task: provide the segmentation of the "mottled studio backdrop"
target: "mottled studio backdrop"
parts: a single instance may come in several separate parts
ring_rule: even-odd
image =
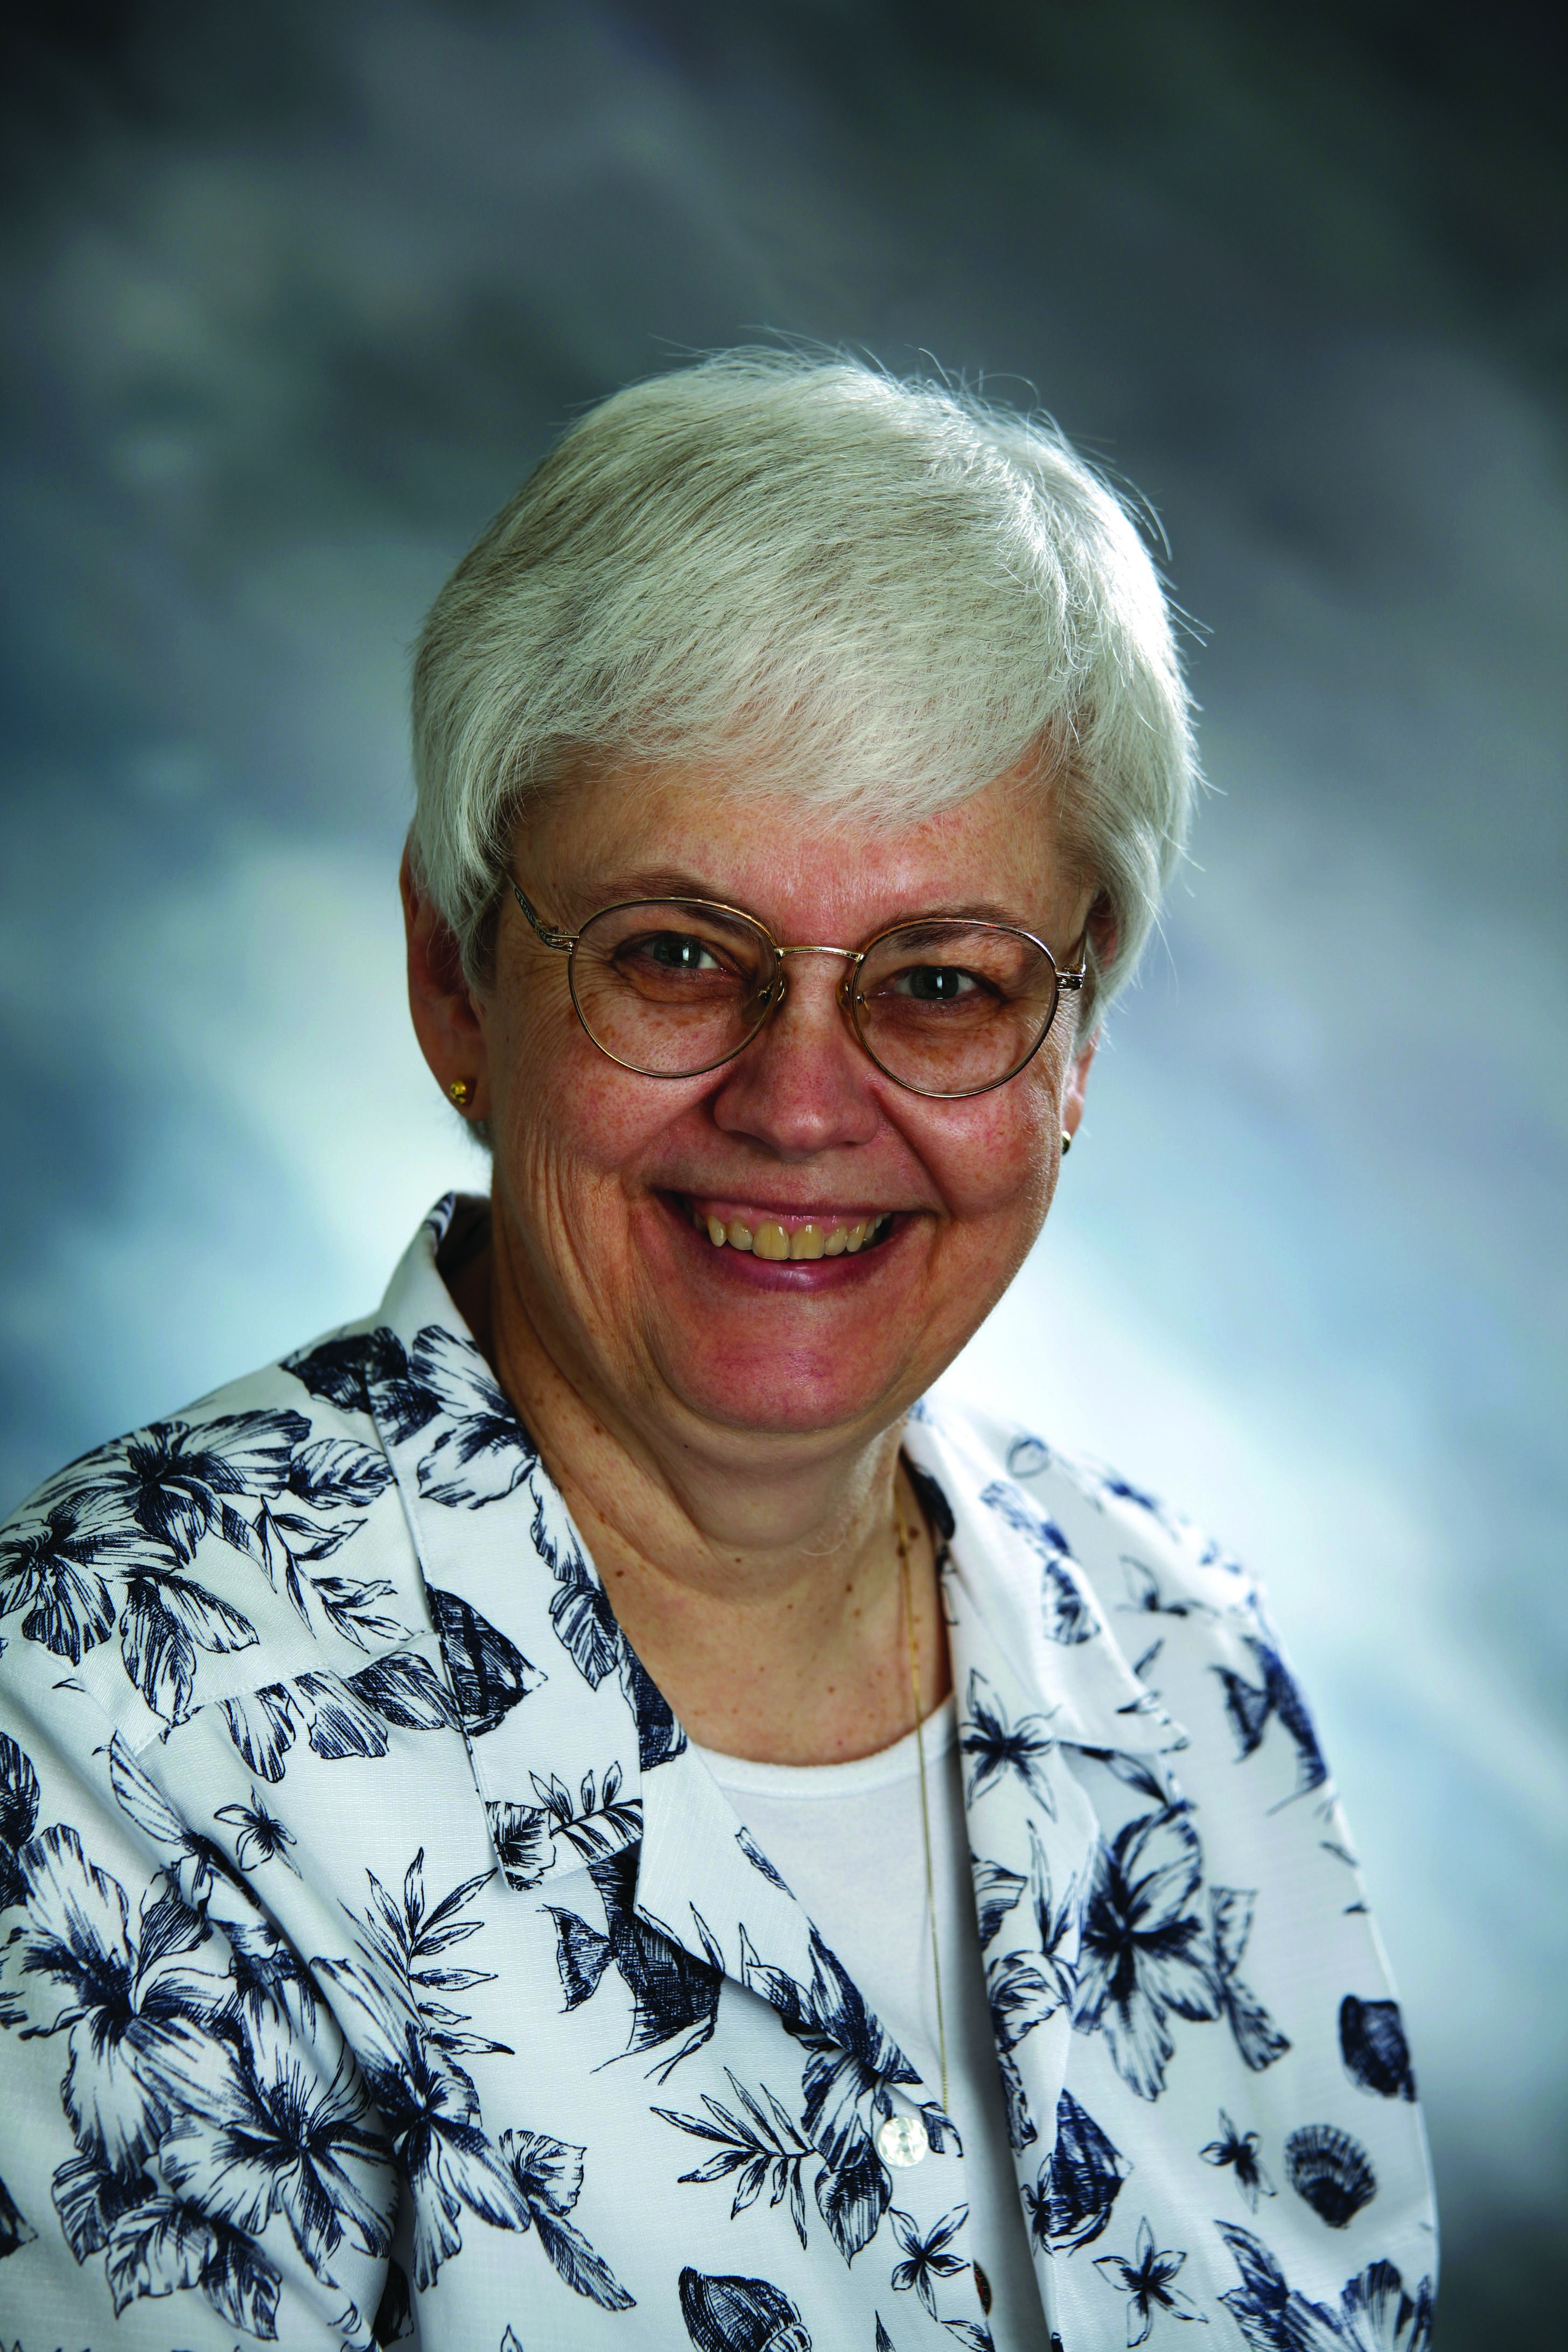
[[[896,368],[934,359],[1040,399],[1160,509],[1195,648],[1212,797],[1164,943],[1118,1019],[1046,1242],[959,1371],[979,1386],[1022,1362],[1040,1426],[1159,1484],[1263,1567],[1341,1772],[1411,2017],[1447,2207],[1442,2352],[1544,2346],[1564,2326],[1568,1607],[1564,1605],[1565,743],[1568,319],[1562,83],[1542,10],[1358,0],[1300,6],[1175,0],[480,5],[79,5],[26,11],[5,55],[4,824],[0,936],[0,1505],[73,1453],[368,1307],[426,1202],[483,1170],[426,1078],[403,1015],[394,868],[405,814],[405,649],[443,572],[575,406],[683,352],[772,331],[863,343]]]

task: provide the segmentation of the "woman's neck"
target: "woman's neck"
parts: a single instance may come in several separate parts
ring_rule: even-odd
[[[444,1271],[458,1307],[529,1429],[589,1549],[626,1637],[691,1737],[703,1746],[761,1761],[799,1764],[845,1761],[889,1746],[912,1727],[909,1637],[894,1513],[902,1515],[922,1706],[929,1712],[952,1684],[932,1539],[898,1454],[897,1429],[836,1449],[828,1443],[715,1430],[712,1445],[670,1444],[595,1391],[582,1367],[561,1363],[542,1337],[502,1240]]]

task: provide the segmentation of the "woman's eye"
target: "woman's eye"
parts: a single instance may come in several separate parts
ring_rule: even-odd
[[[696,937],[675,933],[654,935],[641,943],[638,953],[663,970],[679,972],[696,972],[718,969],[717,961],[705,942]]]
[[[893,992],[916,1002],[938,1004],[952,1003],[974,992],[978,984],[973,975],[958,967],[927,965],[906,968],[893,982]]]

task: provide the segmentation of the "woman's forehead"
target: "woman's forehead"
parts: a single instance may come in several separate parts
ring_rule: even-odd
[[[1038,785],[1005,776],[925,819],[889,822],[872,814],[825,810],[805,795],[738,783],[702,769],[598,774],[567,788],[520,828],[516,855],[540,888],[552,888],[562,901],[552,919],[576,919],[621,897],[708,896],[784,923],[881,921],[890,913],[941,908],[994,920],[1036,921],[1078,899],[1079,886],[1056,851],[1049,800]]]

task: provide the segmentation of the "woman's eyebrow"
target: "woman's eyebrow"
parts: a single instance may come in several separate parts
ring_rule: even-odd
[[[722,887],[683,868],[663,866],[623,871],[601,878],[594,894],[598,903],[609,905],[622,899],[652,898],[700,898],[724,904],[735,904]]]
[[[994,900],[956,900],[942,898],[928,901],[900,916],[892,917],[892,921],[916,924],[931,918],[944,918],[1031,930],[1038,928],[1037,919],[1016,907],[1009,907]]]

